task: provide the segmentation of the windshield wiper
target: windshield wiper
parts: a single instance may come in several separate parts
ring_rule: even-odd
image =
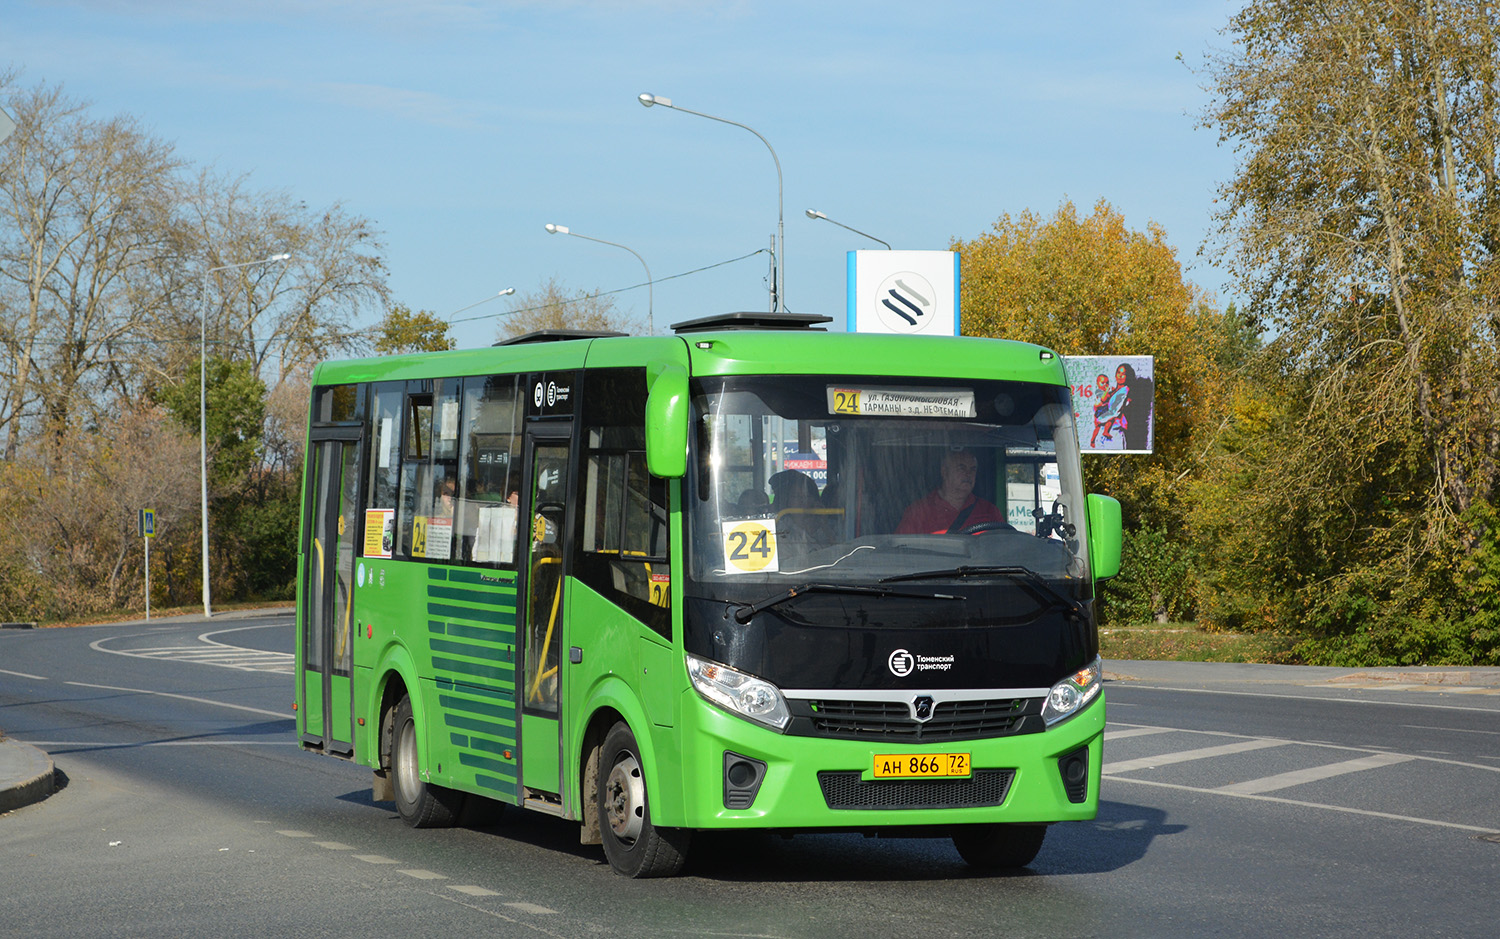
[[[747,623],[757,613],[807,593],[837,593],[920,599],[955,600],[964,600],[964,596],[945,594],[921,593],[895,590],[886,587],[815,582],[797,585],[753,604],[743,605],[734,614],[735,621],[741,624]]]
[[[1083,604],[1063,594],[1044,578],[1029,568],[1018,566],[976,566],[962,565],[951,569],[935,570],[888,576],[880,579],[879,583],[888,583],[935,579],[992,576],[1003,576],[1016,580],[1036,598],[1042,601],[1058,604],[1081,620],[1086,618]]]

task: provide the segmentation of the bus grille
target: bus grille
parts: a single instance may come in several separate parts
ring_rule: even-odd
[[[903,701],[850,701],[824,700],[792,703],[795,718],[787,732],[796,735],[850,739],[899,741],[905,743],[930,743],[1007,736],[1040,731],[1045,726],[1040,719],[1041,699],[1009,699],[940,702],[934,708],[932,718],[924,723],[913,720],[908,705]]]
[[[998,806],[1003,803],[1014,776],[1013,769],[975,770],[970,778],[939,780],[862,780],[860,771],[825,771],[817,774],[827,806],[835,810],[867,809],[882,810],[915,809],[933,809]]]

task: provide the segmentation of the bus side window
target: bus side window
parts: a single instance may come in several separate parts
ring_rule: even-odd
[[[407,557],[425,557],[425,523],[419,527],[417,519],[426,515],[423,495],[429,492],[431,481],[429,458],[431,442],[432,396],[428,394],[408,394],[404,411],[404,428],[400,475],[400,493],[397,515],[397,528],[399,535],[395,555]]]
[[[518,541],[518,501],[522,484],[520,474],[520,416],[523,410],[518,397],[519,375],[500,375],[464,379],[460,449],[455,559],[474,564],[514,567]]]
[[[411,557],[447,561],[454,557],[454,532],[457,510],[458,455],[460,406],[457,380],[444,379],[437,382],[424,429],[429,459],[426,476],[417,485],[418,503],[414,519]]]
[[[369,464],[369,484],[366,491],[365,525],[379,525],[383,531],[360,541],[361,545],[378,545],[379,549],[365,556],[390,557],[395,552],[393,517],[399,498],[401,475],[401,408],[404,395],[404,382],[385,382],[374,385],[369,430],[371,453]]]
[[[644,369],[603,369],[587,375],[583,401],[585,453],[575,571],[579,579],[663,636],[670,636],[670,608],[669,513],[667,480],[652,477],[647,470],[644,449],[646,382]]]

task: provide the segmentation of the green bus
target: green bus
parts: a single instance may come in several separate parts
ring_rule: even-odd
[[[296,715],[301,746],[371,767],[376,801],[390,801],[412,827],[470,823],[508,804],[573,820],[621,875],[674,875],[696,830],[840,831],[951,838],[963,860],[981,867],[1023,867],[1037,856],[1048,824],[1097,815],[1105,708],[1094,611],[1095,583],[1118,572],[1122,534],[1118,501],[1084,492],[1069,388],[1060,356],[1042,347],[1000,340],[828,333],[825,316],[733,313],[677,324],[671,337],[547,331],[481,349],[322,363],[313,374],[298,582]]]

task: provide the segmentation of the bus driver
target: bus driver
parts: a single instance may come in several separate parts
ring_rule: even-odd
[[[967,526],[988,523],[1005,523],[1005,517],[996,505],[975,495],[973,491],[977,476],[977,459],[971,451],[956,449],[947,452],[940,467],[941,483],[939,487],[907,508],[897,528],[897,534],[933,533],[937,534],[958,532]]]

